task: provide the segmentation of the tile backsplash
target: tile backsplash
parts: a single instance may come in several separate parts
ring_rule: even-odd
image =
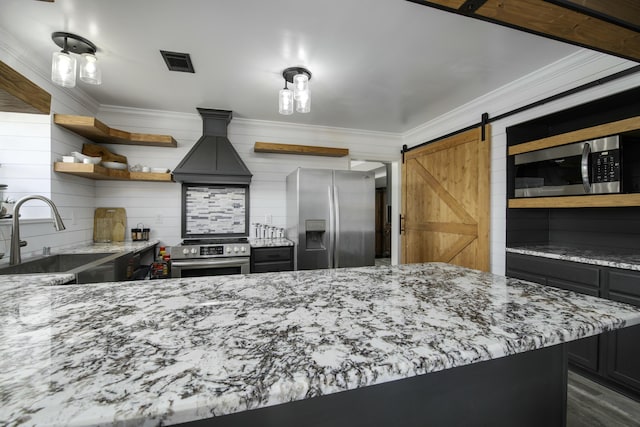
[[[247,187],[230,187],[191,185],[187,185],[185,189],[184,201],[185,205],[185,236],[239,234],[246,234],[247,230],[246,217],[247,209],[248,191]]]

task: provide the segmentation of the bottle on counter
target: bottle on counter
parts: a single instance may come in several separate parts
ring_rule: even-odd
[[[164,278],[168,278],[169,277],[170,269],[170,255],[165,253],[165,255],[163,255],[163,274]]]
[[[160,246],[157,258],[151,265],[151,278],[154,279],[168,278],[169,274],[169,267],[168,262],[169,256],[166,252],[166,246]]]

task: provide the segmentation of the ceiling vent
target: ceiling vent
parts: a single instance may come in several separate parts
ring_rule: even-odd
[[[186,72],[195,73],[191,59],[188,53],[173,52],[160,50],[162,56],[167,66],[170,71]]]

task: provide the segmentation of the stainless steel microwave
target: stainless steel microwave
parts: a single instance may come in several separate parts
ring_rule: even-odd
[[[620,136],[616,135],[603,138],[586,141],[519,154],[514,156],[515,168],[515,197],[538,197],[618,193],[622,193],[622,185],[623,167]]]

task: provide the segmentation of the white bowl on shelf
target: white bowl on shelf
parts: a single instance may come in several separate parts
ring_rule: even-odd
[[[152,168],[149,170],[153,173],[168,173],[169,171],[169,169],[165,168]]]
[[[94,157],[88,156],[78,152],[72,152],[71,155],[77,159],[80,163],[84,163],[97,164],[102,160],[102,157]]]
[[[118,162],[102,162],[102,165],[107,168],[112,169],[126,170],[127,168],[127,164]]]

